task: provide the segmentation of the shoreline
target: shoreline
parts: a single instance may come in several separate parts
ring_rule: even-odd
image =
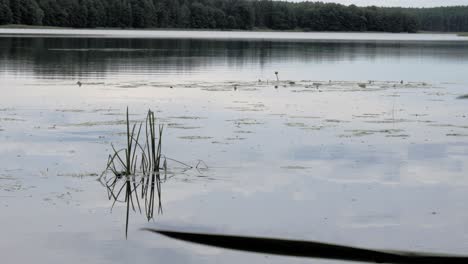
[[[62,27],[54,26],[39,26],[19,24],[9,24],[7,25],[0,25],[0,29],[35,29],[39,30],[43,29],[58,30],[82,30],[121,31],[172,31],[179,32],[183,31],[198,32],[248,32],[283,33],[354,33],[391,34],[406,34],[410,35],[425,34],[435,34],[440,35],[445,34],[449,35],[468,36],[468,32],[455,32],[433,31],[404,32],[370,31],[310,31],[298,29],[294,30],[280,30],[264,28],[254,28],[250,30],[234,29],[216,29],[194,28],[127,28],[107,27],[85,28]]]
[[[338,42],[367,43],[371,42],[390,43],[419,43],[428,42],[435,43],[466,42],[468,39],[454,33],[429,33],[425,32],[415,33],[361,32],[311,32],[289,31],[272,31],[210,30],[191,29],[187,30],[177,29],[115,29],[117,28],[93,29],[59,28],[55,27],[22,27],[18,26],[12,27],[0,26],[0,37],[22,37],[26,38],[30,37],[57,38],[103,38],[126,39],[190,39],[194,40],[231,41],[284,41],[307,42]]]

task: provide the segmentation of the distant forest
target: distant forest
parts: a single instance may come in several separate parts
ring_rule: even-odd
[[[82,28],[110,27],[115,28],[182,28],[205,29],[240,29],[244,30],[259,29],[314,31],[371,31],[394,32],[439,31],[450,32],[468,32],[468,6],[431,8],[389,8],[346,6],[338,4],[315,2],[303,2],[297,3],[281,1],[261,0],[0,0],[0,24],[17,24]]]

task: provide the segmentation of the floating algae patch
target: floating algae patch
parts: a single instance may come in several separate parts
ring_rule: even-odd
[[[180,138],[178,139],[194,140],[205,140],[212,139],[212,137],[206,136],[182,136],[177,138]]]
[[[385,119],[381,120],[373,120],[365,121],[366,123],[383,124],[401,123],[411,122],[415,122],[414,120],[404,119]]]
[[[213,92],[226,92],[231,91],[235,88],[233,87],[205,87],[207,88],[202,88],[201,90]]]
[[[322,129],[326,127],[324,126],[309,126],[305,127],[301,127],[300,129],[302,130],[317,131]]]
[[[429,126],[438,127],[453,128],[455,128],[468,129],[468,126],[463,126],[451,124],[429,124]]]
[[[256,108],[265,108],[266,106],[262,103],[250,103],[252,104],[247,104],[250,106]]]
[[[246,91],[257,91],[260,89],[256,88],[250,87],[248,88],[242,88],[239,90]]]
[[[169,118],[174,119],[192,120],[206,119],[205,117],[191,116],[177,116],[173,117],[169,117]]]
[[[238,126],[243,125],[261,125],[265,123],[254,119],[248,118],[239,118],[241,119],[237,119],[225,120],[228,122],[232,122],[236,125]]]
[[[253,131],[241,130],[232,131],[235,133],[240,134],[250,134],[255,133]]]
[[[88,172],[85,172],[81,173],[61,173],[57,174],[57,176],[62,177],[68,177],[79,178],[92,177],[96,177],[100,176],[98,174],[93,172],[87,173]]]
[[[86,122],[73,124],[69,124],[66,126],[72,126],[85,127],[102,126],[106,126],[121,125],[126,124],[126,120],[114,120],[112,121],[104,121]]]
[[[358,118],[376,118],[380,116],[380,114],[369,113],[365,113],[361,115],[353,115],[353,117]]]
[[[228,145],[229,145],[231,144],[227,142],[215,141],[210,142],[213,144]]]
[[[18,191],[22,189],[22,185],[20,181],[17,179],[9,175],[0,175],[0,190],[2,191],[11,192]]]
[[[23,122],[27,120],[16,118],[0,118],[0,121],[11,122]]]
[[[348,123],[351,121],[347,121],[335,119],[328,119],[324,120],[325,122],[330,123]]]
[[[117,88],[123,88],[127,89],[138,88],[143,86],[147,86],[149,84],[145,83],[124,83],[122,84],[118,84],[114,86]]]
[[[119,114],[121,114],[119,109],[113,108],[95,108],[97,109],[93,109],[89,112],[93,113],[106,112],[119,112]],[[131,115],[133,114],[128,114]]]
[[[296,122],[297,123],[291,122],[287,123],[285,123],[286,126],[291,127],[296,127],[303,128],[308,126],[304,123]]]
[[[451,137],[468,137],[468,134],[454,133],[448,133],[450,134],[446,134],[446,136]]]
[[[123,115],[119,113],[114,113],[110,112],[108,113],[104,113],[101,115],[112,116],[123,116]]]
[[[237,137],[232,137],[224,138],[229,141],[241,140],[245,140],[246,138],[235,136]]]
[[[225,107],[225,109],[237,111],[242,112],[259,112],[265,110],[261,108],[256,108],[245,106],[243,107]]]
[[[289,118],[296,119],[318,119],[321,117],[315,116],[306,116],[292,115],[294,116],[289,116]]]
[[[166,123],[167,127],[175,129],[182,129],[186,130],[193,129],[199,129],[202,127],[198,126],[191,126],[179,123]]]
[[[386,137],[391,138],[406,138],[411,137],[407,134],[396,134],[394,135],[386,135]]]
[[[309,167],[297,166],[291,165],[293,166],[284,166],[280,167],[281,169],[296,170],[305,170],[311,168]]]
[[[225,109],[239,111],[259,111],[263,111],[267,108],[266,107],[263,103],[259,102],[257,103],[245,103],[245,105],[239,106],[231,106],[225,107]]]
[[[56,112],[72,113],[78,113],[85,112],[84,110],[80,109],[56,109]]]
[[[362,130],[358,129],[356,130],[345,130],[345,132],[349,132],[351,134],[349,134],[340,135],[340,137],[359,137],[377,134],[397,135],[405,130],[397,129],[391,129],[371,130]]]
[[[179,124],[170,124],[166,125],[170,128],[175,129],[190,130],[195,129],[199,129],[202,127],[196,126],[187,126]]]
[[[296,93],[313,93],[317,92],[316,90],[312,90],[308,89],[299,90],[295,89],[297,90],[291,90],[291,92]]]
[[[286,117],[287,115],[288,114],[280,113],[271,113],[273,114],[269,114],[267,115],[281,117]]]

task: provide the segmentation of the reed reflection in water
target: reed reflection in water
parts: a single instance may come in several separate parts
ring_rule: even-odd
[[[188,165],[166,157],[161,154],[162,148],[162,138],[164,126],[160,124],[156,130],[156,119],[154,113],[149,109],[145,122],[130,124],[128,110],[127,108],[126,136],[127,146],[118,150],[112,144],[113,154],[109,155],[106,168],[99,180],[107,190],[109,200],[113,201],[112,208],[118,203],[122,203],[126,204],[126,224],[125,233],[127,238],[128,230],[130,209],[135,212],[143,213],[144,212],[148,221],[154,219],[155,215],[155,206],[157,202],[157,213],[162,215],[162,183],[168,180],[168,170],[167,161],[170,160],[182,165],[186,169],[191,169],[192,167]],[[142,131],[143,123],[145,126],[143,136]]]

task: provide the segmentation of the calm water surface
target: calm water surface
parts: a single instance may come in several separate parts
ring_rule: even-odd
[[[386,249],[422,250],[431,252],[466,253],[468,248],[468,124],[467,101],[456,98],[468,92],[468,42],[451,35],[296,33],[178,32],[126,31],[12,30],[0,29],[0,48],[0,172],[0,249],[4,263],[127,263],[131,262],[198,263],[311,263],[307,260],[222,250],[182,243],[139,231],[140,227],[169,227],[252,235],[314,240]],[[125,109],[128,105],[133,121],[142,120],[148,108],[154,110],[160,122],[166,125],[163,141],[163,154],[194,166],[202,159],[208,168],[182,170],[175,161],[168,164],[174,173],[162,184],[162,204],[164,213],[149,221],[137,211],[130,214],[129,237],[125,239],[125,204],[118,202],[112,211],[106,188],[96,179],[105,167],[112,143],[117,146],[125,145]],[[326,261],[313,261],[317,263],[342,263]]]

